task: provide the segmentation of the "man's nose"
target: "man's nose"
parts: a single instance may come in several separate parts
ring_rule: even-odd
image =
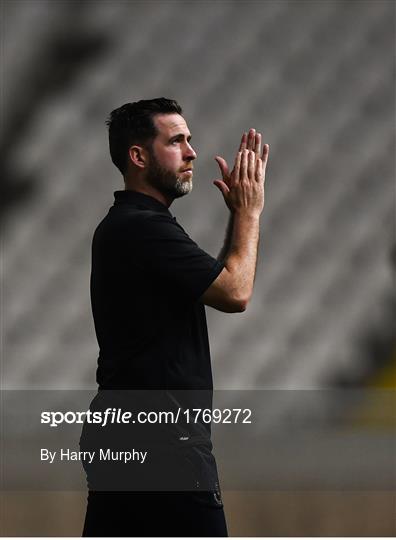
[[[193,160],[196,159],[197,155],[192,146],[188,143],[187,144],[186,149],[185,158],[189,160]]]

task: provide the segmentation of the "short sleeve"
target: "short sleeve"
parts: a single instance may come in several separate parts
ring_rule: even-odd
[[[135,223],[134,234],[136,248],[133,253],[133,263],[144,272],[152,275],[154,279],[161,281],[175,293],[179,296],[184,296],[195,301],[203,294],[224,268],[224,264],[220,262],[208,254],[197,245],[171,215],[162,214],[151,212],[146,212],[144,218],[139,219],[139,223]]]

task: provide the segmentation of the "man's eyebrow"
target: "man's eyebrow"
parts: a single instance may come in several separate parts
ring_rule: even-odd
[[[169,139],[171,141],[176,140],[182,138],[184,138],[185,134],[184,133],[180,133],[173,136]],[[187,141],[189,142],[192,138],[191,134],[187,136]]]

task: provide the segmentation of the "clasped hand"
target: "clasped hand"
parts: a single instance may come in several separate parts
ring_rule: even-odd
[[[260,215],[264,206],[264,188],[266,167],[269,154],[269,145],[264,143],[262,154],[261,153],[261,133],[256,133],[255,129],[250,129],[248,133],[243,134],[238,152],[236,156],[233,170],[230,173],[227,163],[224,158],[217,156],[215,158],[220,168],[222,176],[222,180],[215,180],[214,183],[222,193],[226,204],[232,213],[240,213],[256,217]]]

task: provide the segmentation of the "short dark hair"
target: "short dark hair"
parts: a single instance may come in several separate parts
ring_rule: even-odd
[[[182,114],[182,109],[178,103],[174,100],[162,97],[148,100],[142,100],[131,103],[127,103],[112,111],[106,123],[109,131],[109,145],[111,158],[114,164],[124,176],[127,170],[128,160],[128,151],[131,146],[135,144],[151,144],[157,133],[153,118],[156,114],[171,114],[173,113]]]

